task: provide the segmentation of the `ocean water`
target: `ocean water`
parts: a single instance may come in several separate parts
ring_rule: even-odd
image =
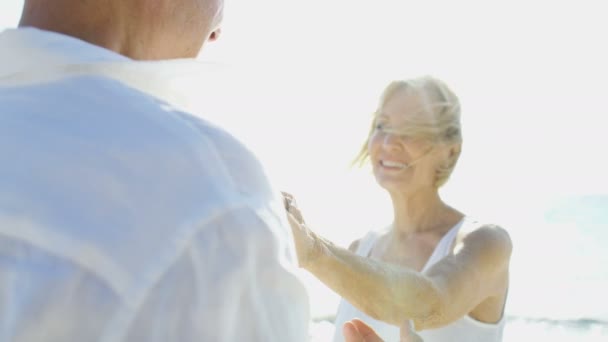
[[[527,341],[608,341],[608,194],[583,194],[579,195],[557,196],[533,203],[529,202],[510,220],[509,225],[518,228],[510,230],[514,245],[511,267],[511,281],[509,297],[506,309],[507,321],[504,337],[504,342]],[[337,297],[310,276],[304,276],[311,292],[312,310],[315,321],[311,330],[311,341],[330,341],[334,330],[331,320],[337,305]]]
[[[530,319],[508,316],[503,337],[504,342],[542,341],[553,342],[568,342],[572,341],[591,342],[603,342],[608,341],[608,326],[605,322],[601,322],[592,320],[584,320],[562,321],[543,319]],[[324,342],[331,341],[334,331],[334,326],[327,320],[312,323],[310,336],[312,342]]]

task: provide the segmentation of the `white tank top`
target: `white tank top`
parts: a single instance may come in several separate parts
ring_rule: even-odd
[[[505,320],[504,315],[499,322],[492,324],[480,322],[467,315],[460,319],[440,328],[418,332],[425,342],[501,342]],[[342,333],[342,327],[345,322],[355,318],[359,318],[375,329],[385,342],[399,342],[399,327],[373,319],[350,304],[347,300],[342,299],[339,306],[335,322],[334,342],[345,342]],[[478,224],[477,222],[468,218],[464,218],[447,232],[442,238],[422,270],[424,272],[433,265],[444,257],[452,253],[452,246],[457,235],[463,225]],[[356,253],[361,256],[368,257],[371,250],[377,239],[383,231],[371,231],[361,240]]]

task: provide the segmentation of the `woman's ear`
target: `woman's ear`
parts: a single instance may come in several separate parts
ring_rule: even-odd
[[[457,147],[455,146],[451,146],[449,149],[449,153],[448,157],[451,158],[453,158],[457,156]]]
[[[451,166],[455,164],[459,157],[461,152],[461,144],[451,144],[447,146],[446,145],[447,149],[446,154],[447,164]]]

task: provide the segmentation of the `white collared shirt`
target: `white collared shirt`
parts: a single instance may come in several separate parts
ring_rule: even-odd
[[[297,274],[293,244],[278,193],[274,191],[257,159],[229,134],[210,123],[180,111],[154,94],[163,87],[152,63],[140,63],[70,37],[34,29],[19,29],[0,32],[0,341],[28,342],[35,341],[306,341],[309,317],[307,293]],[[144,64],[145,72],[135,77],[128,71]]]

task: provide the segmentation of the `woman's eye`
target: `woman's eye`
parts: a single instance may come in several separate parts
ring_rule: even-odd
[[[385,127],[386,126],[382,123],[376,123],[375,128],[377,130],[383,130]]]

